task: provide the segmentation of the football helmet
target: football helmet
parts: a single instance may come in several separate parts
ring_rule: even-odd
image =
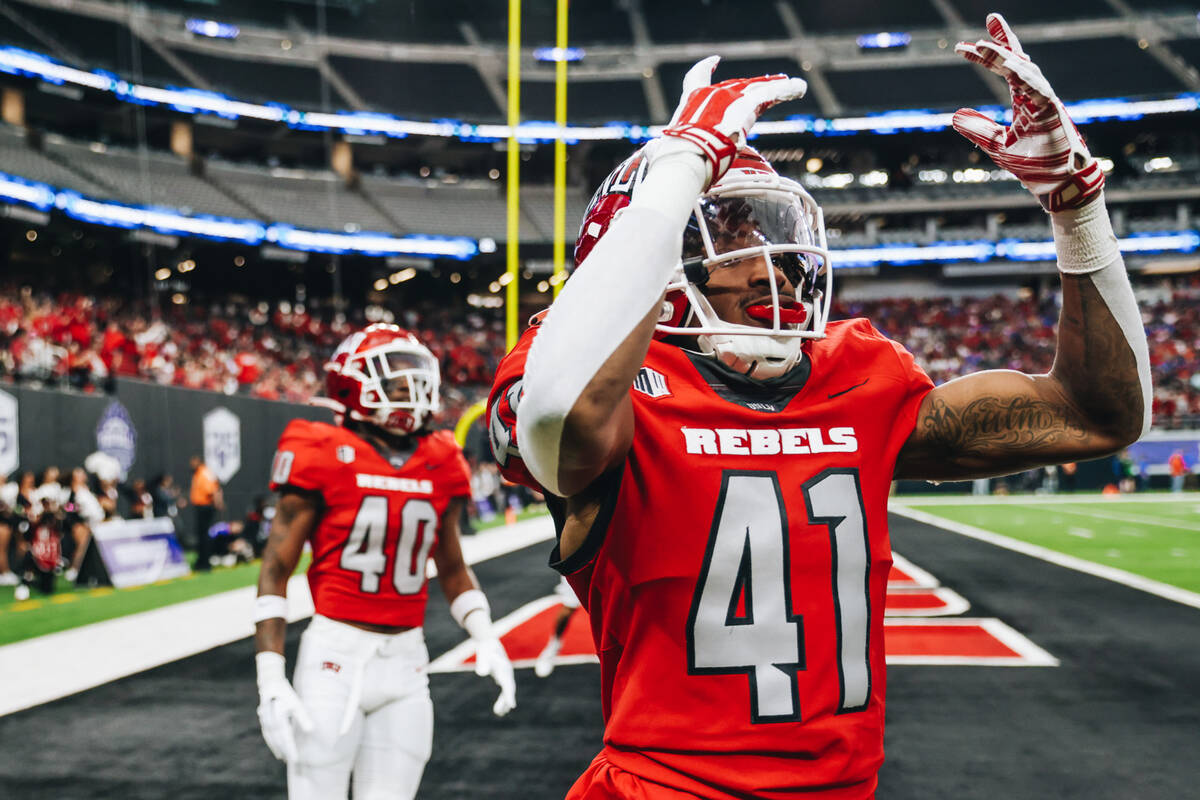
[[[333,409],[343,423],[345,418],[372,424],[396,434],[407,434],[419,430],[431,414],[439,410],[440,371],[437,359],[412,333],[392,324],[375,323],[345,338],[325,365],[327,398],[316,398],[315,403]]]
[[[779,175],[755,149],[743,146],[727,172],[698,198],[684,235],[680,261],[667,289],[655,334],[657,339],[673,335],[696,336],[701,352],[714,357],[740,373],[759,379],[779,376],[800,361],[804,340],[824,337],[832,296],[832,274],[821,208],[798,182]],[[737,324],[720,319],[705,296],[704,287],[713,270],[754,258],[770,276],[772,304],[748,307],[748,314],[771,324],[765,327]],[[644,148],[630,157],[606,178],[591,200],[575,245],[574,260],[577,269],[632,198],[649,165]],[[795,289],[796,303],[780,302],[780,272]]]

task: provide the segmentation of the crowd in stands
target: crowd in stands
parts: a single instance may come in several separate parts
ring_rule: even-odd
[[[864,316],[888,336],[904,344],[937,385],[959,376],[986,369],[1012,369],[1035,373],[1048,371],[1054,362],[1055,330],[1059,310],[1054,295],[1018,299],[996,295],[984,298],[964,298],[952,301],[942,298],[897,298],[867,302],[835,303],[832,319]],[[1153,287],[1142,287],[1140,301],[1149,340],[1154,393],[1153,412],[1155,425],[1167,427],[1200,423],[1200,278],[1195,277]]]
[[[369,309],[351,318],[298,303],[236,305],[230,303],[151,306],[144,301],[66,293],[51,295],[24,287],[0,286],[0,378],[51,387],[67,387],[82,391],[112,390],[115,377],[139,378],[167,385],[301,403],[323,390],[322,363],[343,338],[370,318],[394,321],[416,333],[442,362],[444,417],[452,421],[484,391],[504,350],[503,327],[478,312],[464,313],[431,307],[406,310],[397,320],[386,309]]]
[[[367,312],[351,318],[298,304],[193,304],[152,308],[142,301],[64,294],[53,296],[23,288],[0,286],[0,378],[89,391],[110,387],[114,376],[138,378],[176,386],[302,403],[321,391],[323,361],[346,334],[367,321]],[[981,369],[1007,368],[1038,372],[1052,367],[1058,310],[1053,293],[1041,297],[909,298],[835,303],[833,319],[862,316],[911,350],[936,384]],[[506,344],[501,319],[480,311],[428,306],[405,310],[395,318],[382,308],[367,309],[371,318],[393,321],[415,332],[442,362],[444,423],[452,425],[466,407],[484,396]],[[1200,371],[1196,368],[1200,346],[1200,278],[1194,277],[1142,290],[1142,309],[1150,340],[1155,389],[1154,419],[1165,426],[1200,417]]]

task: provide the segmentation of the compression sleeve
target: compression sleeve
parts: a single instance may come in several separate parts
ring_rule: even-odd
[[[1102,197],[1076,210],[1052,213],[1051,217],[1059,268],[1064,274],[1087,275],[1112,314],[1134,355],[1143,402],[1142,436],[1151,426],[1152,390],[1147,339],[1141,317],[1104,201]]]
[[[680,258],[683,229],[707,178],[704,160],[691,145],[661,139],[657,151],[650,154],[650,167],[628,206],[621,212],[552,305],[529,352],[522,400],[517,422],[517,439],[527,468],[542,486],[559,496],[558,473],[560,439],[565,418],[595,374],[660,299]]]

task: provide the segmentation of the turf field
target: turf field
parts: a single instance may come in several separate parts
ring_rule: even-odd
[[[1172,800],[1196,796],[1193,752],[1200,723],[1200,695],[1193,689],[1200,670],[1200,609],[1137,588],[896,514],[890,520],[894,550],[971,603],[964,616],[997,618],[1054,656],[1058,666],[894,665],[888,669],[887,755],[877,796],[891,800],[1031,798],[1086,798],[1090,800]],[[32,800],[212,800],[285,800],[283,768],[266,750],[257,722],[252,638],[244,638],[59,699],[0,717],[0,796]],[[548,680],[537,679],[526,665],[517,667],[518,709],[501,720],[490,715],[494,686],[469,671],[430,675],[436,717],[433,755],[421,783],[421,800],[560,799],[602,745],[598,667],[595,663],[562,664]],[[541,541],[475,564],[498,621],[551,592],[558,578],[545,566],[550,543]],[[431,594],[424,634],[435,660],[465,640],[438,591]],[[287,653],[292,664],[303,623],[289,626]],[[103,639],[92,644],[97,654],[113,649],[113,642]],[[0,675],[19,664],[6,663],[0,649]],[[78,671],[92,658],[67,659]]]
[[[992,532],[1102,565],[1112,567],[1193,592],[1200,592],[1200,493],[1119,496],[1077,495],[1019,498],[954,498],[927,502],[911,497],[903,500],[904,505],[932,515]]]

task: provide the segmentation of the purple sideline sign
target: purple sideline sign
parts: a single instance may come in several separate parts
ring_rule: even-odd
[[[113,585],[118,588],[142,585],[165,579],[183,576],[190,573],[183,551],[176,537],[173,522],[169,517],[148,519],[118,520],[97,524],[93,528],[93,537]]]

